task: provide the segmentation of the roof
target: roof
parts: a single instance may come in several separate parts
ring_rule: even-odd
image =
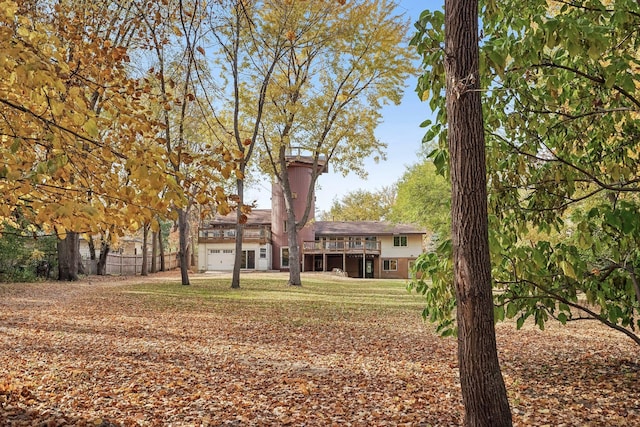
[[[246,225],[271,225],[271,209],[254,209],[249,213],[247,215],[247,220]],[[205,227],[226,226],[236,224],[237,219],[235,211],[225,216],[217,214],[211,219],[205,221]]]
[[[315,221],[314,226],[315,234],[319,236],[348,236],[379,235],[421,234],[425,234],[426,230],[411,225],[403,224],[395,224],[387,222],[375,221]]]
[[[313,223],[314,233],[319,236],[372,236],[422,234],[426,234],[426,230],[412,225],[404,224],[394,224],[389,222],[375,221],[317,221]],[[271,225],[271,209],[253,209],[247,216],[247,225],[252,226],[264,225],[268,226]],[[225,216],[217,215],[212,219],[205,221],[204,227],[228,226],[236,223],[236,213],[233,212]]]

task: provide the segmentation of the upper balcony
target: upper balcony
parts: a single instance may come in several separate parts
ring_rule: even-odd
[[[381,242],[376,240],[352,239],[323,239],[315,241],[307,241],[303,242],[303,254],[364,254],[362,253],[380,255],[381,251]]]
[[[214,228],[202,229],[199,230],[198,243],[223,243],[234,242],[236,238],[236,232],[235,228]],[[262,244],[270,243],[271,239],[271,232],[269,228],[265,227],[258,228],[245,228],[243,231],[243,242],[258,242]]]

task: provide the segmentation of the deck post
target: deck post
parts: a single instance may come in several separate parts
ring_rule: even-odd
[[[363,259],[362,268],[363,274],[362,278],[366,278],[366,242],[363,241],[363,246],[362,244],[363,252]]]

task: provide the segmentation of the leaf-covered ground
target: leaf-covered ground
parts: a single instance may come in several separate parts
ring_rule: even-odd
[[[286,276],[246,275],[242,290],[230,291],[228,278],[196,278],[190,287],[180,286],[177,275],[145,279],[119,279],[74,283],[0,284],[0,426],[84,426],[279,426],[458,426],[462,420],[455,340],[437,338],[420,317],[421,299],[404,291],[404,283],[359,280],[317,275],[306,277],[302,289],[286,287]],[[586,322],[565,327],[553,326],[542,332],[532,328],[516,331],[513,324],[498,324],[500,355],[516,426],[640,426],[639,349],[628,339],[594,323]]]

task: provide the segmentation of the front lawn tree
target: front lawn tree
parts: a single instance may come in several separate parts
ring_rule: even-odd
[[[339,172],[366,175],[361,160],[372,155],[383,156],[384,143],[375,138],[374,131],[380,120],[380,107],[387,102],[399,103],[405,78],[413,70],[410,51],[402,44],[408,27],[402,17],[395,14],[395,2],[350,1],[346,2],[277,2],[269,11],[263,11],[264,20],[280,26],[273,32],[271,45],[284,36],[288,53],[278,62],[273,74],[273,82],[268,86],[263,123],[259,133],[261,144],[261,166],[282,190],[284,196],[289,250],[289,285],[301,285],[298,231],[308,222],[317,179],[327,164]],[[305,212],[293,212],[294,195],[289,185],[287,162],[294,149],[299,149],[311,165],[311,175]]]
[[[481,98],[478,38],[478,2],[470,0],[446,0],[445,4],[444,23],[444,50],[439,54],[445,74],[447,137],[451,186],[451,229],[453,257],[453,279],[457,304],[456,317],[458,332],[458,359],[463,403],[465,408],[464,425],[469,427],[512,426],[512,418],[498,359],[495,333],[489,244],[484,130]],[[429,30],[422,19],[418,24],[420,32],[413,40],[429,61]],[[429,68],[435,66],[430,62],[425,62]],[[419,84],[424,84],[424,77]]]
[[[279,7],[280,0],[250,2],[234,0],[220,2],[214,9],[211,20],[212,38],[215,42],[213,49],[217,51],[217,65],[221,71],[221,80],[230,84],[219,85],[219,98],[210,101],[218,106],[220,111],[215,112],[215,126],[211,126],[212,132],[219,144],[225,144],[234,155],[238,162],[237,172],[230,177],[235,180],[236,193],[235,197],[236,209],[235,256],[231,287],[239,289],[242,254],[242,244],[244,225],[249,206],[245,206],[244,195],[245,178],[249,169],[263,119],[267,89],[271,83],[273,73],[276,66],[289,49],[285,35],[288,27],[288,16],[283,16],[279,26],[272,27],[271,22],[263,17],[272,9]]]

